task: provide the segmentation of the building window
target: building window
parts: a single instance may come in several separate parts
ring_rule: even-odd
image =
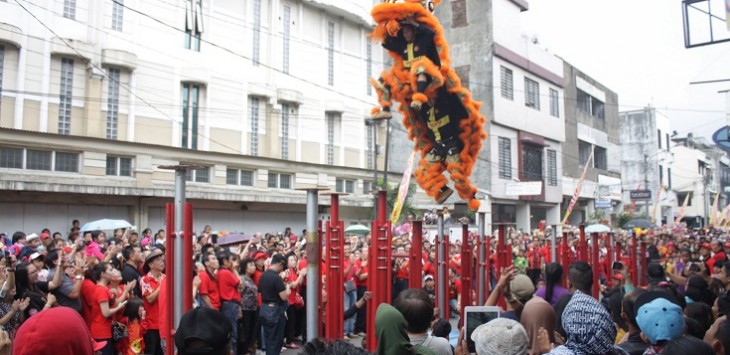
[[[275,173],[269,172],[268,175],[268,180],[267,185],[269,188],[292,189],[292,175],[288,174],[279,173]]]
[[[335,120],[336,120],[334,112],[326,112],[326,118],[327,140],[326,153],[327,165],[334,165],[334,157],[335,135]]]
[[[186,0],[185,41],[185,48],[200,52],[201,34],[203,31],[203,23],[202,0]]]
[[[23,169],[23,148],[0,147],[0,168],[4,168]]]
[[[260,50],[261,28],[261,0],[253,0],[253,39],[252,43],[253,45],[252,62],[254,66],[258,66],[260,62]]]
[[[598,169],[607,170],[607,149],[599,146],[594,146],[594,167]]]
[[[669,150],[671,149],[670,140],[670,136],[667,132],[666,135],[666,149]],[[1,77],[0,79],[0,85],[1,83]],[[1,89],[1,85],[0,87]]]
[[[354,193],[355,187],[355,180],[339,179],[340,178],[336,179],[336,192],[346,193],[350,193],[350,194]]]
[[[659,180],[660,186],[663,185],[664,179],[664,169],[662,165],[660,165],[658,166],[659,176]]]
[[[499,178],[504,179],[512,179],[511,158],[511,142],[509,138],[499,137]]]
[[[75,19],[76,11],[76,0],[64,0],[64,9],[63,16],[70,19]]]
[[[525,78],[525,106],[533,108],[539,111],[540,110],[539,83],[526,77]]]
[[[253,171],[234,169],[228,168],[226,172],[226,184],[230,185],[253,186]]]
[[[131,167],[132,159],[127,157],[123,157],[113,156],[108,155],[106,162],[106,175],[111,176],[117,176],[132,177],[132,171]]]
[[[186,171],[186,180],[191,182],[206,183],[210,183],[210,168],[206,167],[201,168],[193,169]]]
[[[527,181],[539,181],[543,180],[543,157],[544,155],[542,146],[540,146],[529,144],[522,144],[522,173],[521,179]]]
[[[289,57],[290,41],[291,19],[291,7],[288,5],[283,5],[283,48],[282,69],[283,73],[288,74],[289,72]]]
[[[124,0],[113,0],[112,19],[112,30],[119,31],[119,32],[123,31],[123,20]]]
[[[290,114],[290,108],[289,104],[282,104],[281,115],[281,159],[288,160],[289,152],[289,136]]]
[[[200,90],[200,85],[195,83],[182,83],[182,99],[183,111],[182,135],[181,148],[197,149],[198,127],[198,113]]]
[[[506,99],[512,100],[514,99],[513,80],[513,71],[503,66],[500,66],[501,78],[501,96]]]
[[[662,134],[661,130],[657,130],[657,136],[658,148],[661,149],[662,149]]]
[[[682,206],[686,198],[688,200],[687,205],[688,207],[693,205],[692,204],[692,198],[693,200],[692,192],[677,192],[677,202],[679,206]]]
[[[55,152],[55,159],[54,170],[61,172],[79,172],[79,154],[75,153],[59,152]]]
[[[58,127],[58,133],[64,135],[70,134],[70,130],[72,106],[73,84],[73,72],[74,60],[67,58],[62,58],[61,65],[60,91],[59,100]]]
[[[550,94],[550,112],[551,116],[558,117],[560,117],[559,100],[559,94],[557,90],[551,89],[549,90]]]
[[[592,145],[590,143],[583,141],[579,140],[579,162],[577,162],[581,165],[584,165],[587,161],[591,154],[592,149]]]
[[[259,120],[260,109],[259,104],[260,99],[252,95],[249,99],[250,112],[249,110],[250,129],[251,133],[250,138],[250,155],[254,156],[258,156],[258,142]]]
[[[328,22],[327,34],[328,46],[327,50],[328,58],[328,85],[334,85],[334,54],[335,32],[335,26],[334,22]]]
[[[605,106],[603,102],[591,96],[578,88],[577,92],[577,96],[578,108],[582,111],[587,113],[594,117],[602,119],[605,118],[605,113],[604,106]]]
[[[118,118],[119,108],[119,98],[120,76],[120,70],[116,68],[111,68],[107,69],[108,85],[107,112],[106,133],[107,139],[117,139]]]
[[[366,91],[367,95],[372,95],[372,85],[370,84],[370,80],[372,76],[372,42],[368,40],[366,43],[366,54],[367,58],[366,63]]]
[[[372,182],[370,181],[363,181],[363,194],[371,194],[373,189]]]
[[[670,191],[672,188],[672,178],[671,167],[670,167],[668,168],[667,169],[667,178],[668,182],[667,186]]]
[[[0,147],[0,168],[8,168],[49,171],[68,172],[79,172],[79,153],[49,151],[7,147]]]
[[[548,167],[547,176],[547,181],[548,185],[553,186],[557,186],[558,179],[557,170],[557,154],[556,150],[547,149],[547,169]]]

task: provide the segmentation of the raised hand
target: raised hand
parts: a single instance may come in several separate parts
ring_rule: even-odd
[[[19,307],[20,311],[25,311],[29,306],[30,302],[30,298],[28,297],[26,297],[26,298],[21,301],[20,300]]]

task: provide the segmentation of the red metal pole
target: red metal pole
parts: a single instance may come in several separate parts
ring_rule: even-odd
[[[318,297],[319,303],[317,315],[317,318],[320,322],[324,321],[322,313],[325,310],[323,301],[322,292],[325,287],[321,287],[318,291]],[[323,241],[323,221],[318,219],[318,228],[317,232],[319,236],[318,240]],[[326,285],[323,281],[322,275],[326,275],[326,271],[322,266],[318,269],[319,274],[317,275],[320,281],[320,285]],[[321,325],[318,329],[318,334],[320,338],[324,336],[323,328]],[[325,255],[321,255],[319,262],[321,266],[322,262],[326,257],[326,252]],[[321,244],[317,246],[321,252],[322,246]]]
[[[640,277],[641,281],[641,286],[643,287],[647,286],[648,282],[647,262],[646,251],[647,246],[645,241],[641,241],[640,246],[640,251],[641,273]]]
[[[372,235],[368,264],[369,266],[368,285],[368,289],[373,292],[373,297],[370,304],[367,309],[366,332],[367,349],[371,352],[375,351],[377,347],[377,340],[375,336],[375,317],[378,306],[383,303],[390,303],[390,299],[392,294],[392,273],[391,262],[392,254],[389,235],[390,231],[390,225],[387,221],[387,196],[385,191],[379,191],[377,201],[378,211],[376,220],[372,221],[371,227]]]
[[[562,245],[562,253],[561,258],[562,256],[563,272],[563,277],[562,284],[563,282],[563,287],[568,288],[568,272],[570,265],[570,256],[571,252],[568,241],[568,233],[563,231],[563,235],[561,243]]]
[[[637,273],[638,272],[637,267],[637,247],[638,249],[636,234],[632,231],[632,238],[630,250],[629,254],[631,259],[630,262],[631,264],[630,269],[632,280],[638,284],[639,284],[639,281]]]
[[[606,281],[609,287],[613,286],[613,244],[613,233],[608,233],[604,235],[603,240],[606,244]]]
[[[339,339],[343,337],[344,333],[343,317],[344,307],[344,287],[343,262],[344,255],[343,251],[344,243],[342,236],[342,222],[338,220],[339,216],[339,195],[331,194],[331,220],[327,222],[327,276],[326,289],[327,287],[326,325],[326,337],[330,339]]]
[[[449,269],[450,271],[450,262],[449,251],[450,241],[449,236],[447,233],[443,238],[443,242],[441,246],[442,250],[442,254],[444,255],[443,262],[445,272],[444,273],[444,279],[439,286],[444,287],[445,303],[445,314],[448,320],[451,314],[450,305],[449,303],[450,299],[449,291],[451,283]],[[463,289],[463,283],[462,286]]]
[[[468,224],[462,224],[462,237],[461,260],[461,301],[460,308],[461,319],[465,319],[464,310],[466,306],[472,306],[472,278],[473,256],[473,251],[469,242]]]
[[[166,231],[165,260],[165,283],[160,287],[166,287],[167,298],[166,311],[161,317],[166,317],[169,325],[170,333],[161,334],[161,337],[165,338],[168,344],[174,344],[174,339],[172,330],[176,326],[174,322],[174,249],[174,244],[175,232],[174,228],[175,222],[175,207],[173,203],[166,203]],[[174,355],[174,346],[168,346],[166,352],[169,355]]]
[[[580,245],[579,260],[587,262],[588,261],[587,244],[585,233],[585,226],[586,225],[582,224],[579,226],[580,234]]]
[[[413,229],[410,253],[409,272],[410,270],[409,279],[409,288],[422,288],[422,272],[423,264],[422,230],[422,221],[412,221],[412,229]]]
[[[491,256],[492,253],[491,248],[491,237],[487,236],[484,241],[485,245],[485,259],[483,262],[486,268],[485,277],[485,285],[482,287],[485,287],[485,302],[489,296],[491,292],[491,267],[492,269]],[[483,305],[478,305],[481,306]]]
[[[182,237],[183,239],[183,254],[184,266],[183,275],[184,299],[184,312],[187,313],[192,307],[193,301],[192,292],[193,270],[193,245],[195,242],[193,238],[193,209],[191,203],[184,203],[184,219],[183,226],[184,232]]]
[[[505,255],[506,225],[503,224],[498,226],[498,230],[497,245],[496,247],[497,251],[497,256],[496,277],[498,281],[501,277],[502,269],[507,267]],[[506,306],[504,299],[504,297],[499,297],[498,305],[504,309]]]
[[[599,237],[598,233],[592,233],[592,263],[594,271],[593,274],[593,294],[594,298],[599,299],[599,275],[600,271],[599,262],[599,254],[598,241]]]

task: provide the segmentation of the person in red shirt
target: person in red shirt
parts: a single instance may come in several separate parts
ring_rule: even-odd
[[[89,307],[91,313],[90,318],[91,322],[90,327],[91,336],[98,342],[106,342],[106,344],[101,350],[101,355],[115,355],[115,350],[112,335],[112,322],[111,317],[125,307],[126,300],[117,304],[110,303],[114,301],[108,288],[108,284],[114,273],[114,268],[108,263],[102,262],[95,266],[92,273],[92,278],[96,283],[96,287],[88,290],[92,294],[87,296],[91,303]]]
[[[543,259],[543,266],[548,264],[552,262],[551,247],[551,240],[546,238],[543,242],[544,246],[541,249],[541,255]]]
[[[218,262],[221,266],[217,274],[217,287],[220,293],[221,311],[229,321],[231,323],[232,331],[230,343],[232,349],[237,349],[238,331],[238,326],[239,314],[241,314],[241,299],[242,286],[241,281],[237,273],[238,265],[237,256],[227,252],[219,254]]]
[[[355,262],[356,269],[355,278],[355,284],[357,288],[357,299],[363,298],[367,290],[368,274],[368,267],[369,247],[364,245],[361,249],[360,256]],[[355,335],[364,336],[366,330],[367,304],[361,308],[359,308],[356,315],[355,328]]]
[[[355,282],[355,275],[357,271],[356,258],[352,244],[346,244],[344,250],[345,250],[343,264],[343,279],[345,283],[345,287],[343,288],[344,298],[344,308],[349,309],[357,300],[357,288]],[[348,319],[344,321],[344,336],[345,340],[357,337],[354,333],[355,327],[356,317]],[[348,291],[348,285],[351,287]]]
[[[454,268],[449,268],[449,275],[450,281],[449,286],[449,303],[450,313],[458,315],[460,313],[461,297],[461,292],[462,284],[460,278],[458,277]]]
[[[205,272],[200,273],[199,276],[201,282],[198,291],[198,293],[202,301],[200,304],[217,310],[221,310],[221,297],[219,293],[219,289],[217,279],[217,274],[220,264],[218,258],[212,253],[208,253],[204,259]]]
[[[713,240],[710,244],[711,249],[713,253],[712,257],[707,261],[708,269],[711,273],[711,274],[715,274],[714,269],[714,265],[719,261],[724,262],[728,261],[725,253],[723,250],[723,245],[717,240]]]
[[[392,299],[395,300],[400,292],[408,289],[409,270],[407,257],[408,257],[403,246],[398,246],[393,256],[395,257],[393,268],[393,273],[394,277],[392,291]]]
[[[289,288],[291,292],[288,299],[289,306],[286,311],[287,315],[287,319],[285,329],[286,338],[285,347],[291,349],[298,349],[301,347],[294,342],[295,337],[301,332],[301,318],[305,316],[305,312],[304,308],[297,309],[295,306],[298,298],[301,298],[300,289],[306,274],[306,267],[303,271],[298,269],[298,260],[294,252],[287,254],[287,269],[284,271],[285,275],[284,281],[289,284]]]
[[[535,286],[539,279],[541,270],[542,262],[542,255],[536,238],[535,238],[529,248],[527,252],[527,262],[528,260],[527,276],[529,276]]]
[[[165,266],[164,254],[161,250],[155,249],[146,257],[143,269],[147,274],[140,279],[140,287],[142,291],[143,305],[147,312],[148,331],[145,333],[144,338],[147,354],[158,355],[163,355],[160,336],[160,319],[165,316],[160,311],[160,304],[159,295],[165,276],[163,273]]]

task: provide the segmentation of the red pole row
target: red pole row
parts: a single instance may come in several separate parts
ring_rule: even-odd
[[[607,268],[606,266],[607,274],[606,276],[608,288],[613,286],[612,278],[613,272],[612,267],[614,258],[612,246],[613,242],[613,233],[608,233],[610,234],[606,234],[604,238],[607,238],[607,240],[605,239],[607,251],[606,258],[606,262]]]
[[[192,292],[193,270],[193,245],[195,242],[193,239],[193,211],[192,204],[188,203],[184,203],[183,240],[183,256],[184,260],[183,281],[184,295],[183,299],[184,303],[184,312],[186,313],[192,309],[193,299]]]
[[[374,352],[377,347],[377,341],[375,335],[375,317],[378,306],[383,303],[390,303],[392,292],[392,272],[391,263],[392,253],[390,243],[390,223],[386,220],[387,208],[386,191],[379,191],[377,202],[378,208],[377,219],[371,223],[372,239],[371,243],[368,263],[369,267],[368,284],[368,289],[373,292],[373,297],[370,304],[367,309],[367,319],[366,323],[367,329],[366,335],[367,347],[370,352]],[[382,287],[384,283],[387,287]]]
[[[344,282],[343,267],[344,257],[343,222],[339,220],[339,194],[331,194],[331,220],[326,223],[326,238],[327,266],[326,283],[327,297],[326,310],[327,326],[325,330],[325,336],[330,339],[339,339],[343,337],[344,333],[344,310],[343,287]]]
[[[640,285],[643,287],[647,286],[648,282],[648,278],[647,267],[648,269],[647,260],[647,251],[646,253],[647,247],[645,241],[641,241],[640,246],[640,256],[641,270],[640,277],[641,281]]]
[[[422,221],[413,221],[412,226],[413,230],[410,253],[409,272],[410,270],[409,279],[409,288],[422,288],[422,270],[423,266],[422,259],[423,248],[422,243]]]
[[[461,260],[461,282],[462,286],[461,291],[461,299],[460,308],[461,320],[465,319],[464,310],[466,306],[472,306],[472,281],[473,251],[469,242],[468,225],[464,224],[462,226],[462,237]]]
[[[585,233],[585,226],[586,225],[582,224],[579,226],[580,234],[580,239],[579,246],[580,244],[579,253],[579,260],[582,261],[588,261],[588,257],[587,244]]]
[[[593,277],[593,295],[597,300],[599,297],[599,279],[600,269],[599,252],[598,243],[599,237],[598,233],[592,233],[592,255]]]
[[[562,246],[562,250],[561,254],[562,262],[564,268],[563,277],[562,284],[563,282],[563,287],[568,288],[568,269],[570,265],[570,254],[571,254],[568,241],[568,232],[563,232],[563,236],[561,242]]]

